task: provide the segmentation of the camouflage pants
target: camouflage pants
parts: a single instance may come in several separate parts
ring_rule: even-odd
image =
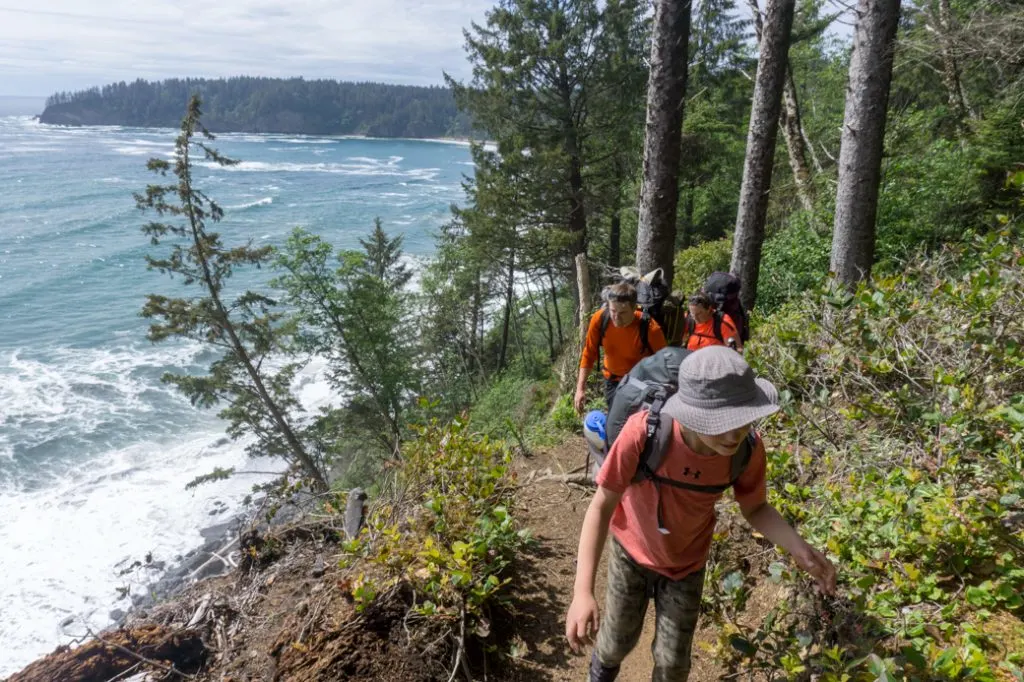
[[[652,648],[654,663],[652,682],[686,682],[690,671],[692,638],[697,624],[705,571],[699,571],[678,581],[673,581],[636,564],[619,544],[612,540],[608,567],[607,595],[591,667],[591,682],[611,682],[617,676],[619,665],[639,641],[649,601],[652,596],[655,603],[656,621],[655,636]]]

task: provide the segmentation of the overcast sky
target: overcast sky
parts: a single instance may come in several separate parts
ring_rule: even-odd
[[[195,76],[214,77],[244,75],[369,80],[393,83],[426,85],[442,83],[442,70],[462,79],[470,75],[463,47],[462,29],[474,21],[481,23],[496,0],[0,0],[0,95],[47,96],[59,90],[72,90],[124,80]],[[847,37],[851,28],[837,21],[831,31]],[[746,2],[736,3],[741,16],[749,16]],[[843,6],[843,0],[829,0],[830,5]]]
[[[411,84],[439,84],[444,69],[459,77],[469,76],[461,31],[473,21],[481,22],[493,0],[0,0],[0,94],[45,96],[55,92],[138,78],[250,75],[367,80]]]

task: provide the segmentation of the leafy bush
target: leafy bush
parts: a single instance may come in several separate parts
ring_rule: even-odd
[[[673,290],[686,297],[700,289],[707,278],[714,271],[728,271],[731,257],[732,239],[727,238],[707,242],[679,251],[676,255],[674,263],[674,275]]]
[[[765,426],[773,503],[814,543],[827,549],[839,566],[842,598],[827,601],[811,596],[808,583],[779,562],[761,569],[763,577],[783,584],[782,603],[758,624],[729,616],[745,585],[722,567],[713,567],[709,590],[723,626],[719,652],[733,670],[757,668],[797,680],[812,674],[823,680],[1022,680],[1024,641],[1024,334],[1024,248],[1009,228],[915,261],[901,275],[881,277],[851,294],[840,290],[797,298],[766,321],[747,351],[760,372],[779,386],[784,411]]]
[[[573,394],[566,394],[559,397],[550,415],[550,420],[553,426],[557,429],[568,432],[577,432],[581,430],[581,423],[580,418],[574,407],[573,400]]]
[[[787,227],[767,239],[764,245],[757,294],[757,310],[763,314],[771,312],[789,300],[803,295],[818,288],[828,274],[830,258],[831,235],[822,233],[814,228],[812,215],[800,212],[794,214]]]
[[[551,382],[534,380],[509,371],[493,381],[472,408],[471,419],[474,429],[493,438],[524,438],[533,431],[535,426],[543,422],[555,398],[555,387]]]
[[[417,430],[417,438],[406,443],[395,472],[394,489],[385,502],[375,507],[359,537],[344,544],[346,565],[365,569],[350,587],[358,608],[364,608],[401,585],[412,590],[410,617],[426,621],[460,639],[466,631],[486,640],[490,631],[490,610],[505,599],[509,568],[517,552],[529,539],[527,532],[518,529],[512,515],[513,492],[509,453],[496,443],[471,431],[467,422],[456,420],[444,426],[435,421]]]

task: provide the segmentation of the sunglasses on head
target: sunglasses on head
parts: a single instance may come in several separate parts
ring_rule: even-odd
[[[634,302],[632,297],[628,295],[618,294],[607,294],[606,298],[609,302],[632,303]]]

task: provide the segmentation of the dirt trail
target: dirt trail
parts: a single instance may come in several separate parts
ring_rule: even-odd
[[[564,618],[571,600],[577,544],[584,516],[592,494],[589,490],[557,481],[536,480],[522,487],[519,496],[518,517],[533,533],[538,545],[517,569],[522,587],[516,596],[519,602],[514,625],[515,631],[528,649],[506,678],[511,682],[586,681],[589,656],[573,656],[564,639]],[[516,465],[521,482],[525,483],[534,470],[538,478],[549,470],[554,475],[571,472],[585,464],[584,442],[580,439],[553,448],[538,450],[531,458],[520,458]],[[653,603],[649,609],[641,641],[624,663],[619,682],[649,682],[652,670],[650,648],[653,638]],[[702,648],[713,634],[699,629],[694,646],[690,682],[708,682],[721,679],[723,672]],[[603,556],[597,579],[597,598],[603,607],[607,563]]]

